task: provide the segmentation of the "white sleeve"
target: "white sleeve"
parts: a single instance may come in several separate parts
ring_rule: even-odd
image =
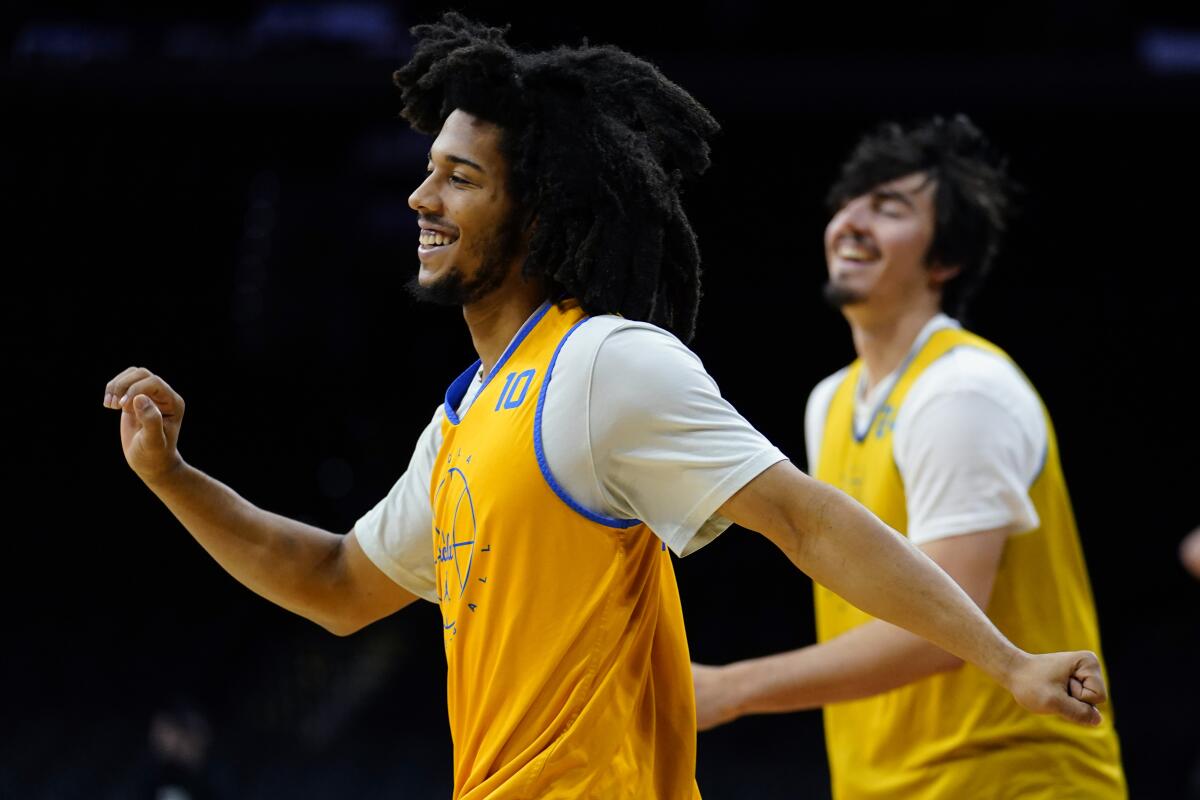
[[[894,456],[905,486],[909,539],[918,544],[948,537],[1004,528],[1015,534],[1036,528],[1040,522],[1028,492],[1042,467],[1045,450],[1045,424],[1036,395],[1019,377],[1024,391],[1013,391],[1012,380],[999,390],[989,380],[970,388],[959,385],[921,397],[915,385],[898,414],[894,437]],[[924,381],[932,367],[919,380]]]
[[[849,370],[848,366],[825,378],[813,388],[808,399],[805,412],[805,436],[808,474],[815,477],[818,467],[820,448],[824,435],[829,406],[837,389]]]
[[[695,354],[668,332],[643,324],[628,324],[607,334],[596,351],[588,397],[588,434],[597,484],[614,517],[642,519],[678,556],[691,553],[717,536],[732,523],[714,514],[721,505],[757,475],[786,457],[721,397],[718,387]]]
[[[444,413],[440,407],[421,434],[407,469],[400,477],[386,496],[355,523],[354,532],[364,552],[377,567],[403,588],[431,602],[438,602],[432,547],[432,511],[429,498],[430,480],[437,455],[441,445],[441,421]]]

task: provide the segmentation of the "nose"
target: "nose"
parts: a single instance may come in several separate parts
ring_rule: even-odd
[[[440,216],[441,208],[440,198],[433,185],[434,173],[431,172],[411,194],[408,199],[408,205],[415,211]]]
[[[840,236],[848,234],[860,234],[865,233],[868,226],[869,201],[864,198],[855,198],[840,209],[832,218],[826,228],[827,241],[830,245]]]

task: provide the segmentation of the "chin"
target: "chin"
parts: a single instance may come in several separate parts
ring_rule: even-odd
[[[414,279],[417,284],[423,288],[428,288],[437,284],[439,280],[445,278],[441,270],[432,269],[422,264],[420,264],[416,275]]]
[[[822,290],[822,295],[827,304],[837,309],[864,303],[867,298],[867,293],[847,285],[830,281],[825,284]]]

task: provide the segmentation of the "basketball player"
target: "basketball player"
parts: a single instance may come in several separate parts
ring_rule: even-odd
[[[858,143],[830,194],[833,215],[824,233],[829,276],[825,296],[848,320],[859,360],[819,384],[810,396],[805,419],[810,471],[859,500],[938,563],[1015,643],[1028,650],[1100,649],[1096,613],[1050,420],[1033,388],[1001,350],[963,328],[941,308],[957,309],[991,264],[1005,226],[1009,181],[981,133],[963,116],[952,120],[937,118],[911,128],[887,124]],[[744,714],[823,707],[834,797],[840,800],[1002,798],[1118,798],[1126,795],[1117,739],[1110,720],[1087,729],[1027,713],[979,668],[850,604],[823,586],[815,590],[819,645],[719,668],[695,667],[700,727],[711,727]]]
[[[409,197],[421,231],[414,291],[422,298],[460,306],[480,359],[451,384],[392,491],[344,537],[266,512],[185,462],[176,448],[184,402],[163,379],[142,368],[127,369],[106,387],[105,405],[121,409],[121,439],[128,464],[226,570],[257,593],[342,635],[422,599],[441,604],[456,798],[564,797],[696,798],[694,697],[679,599],[667,548],[684,555],[707,543],[732,521],[763,533],[809,574],[868,610],[914,630],[980,667],[1033,709],[1096,725],[1105,690],[1095,657],[1083,652],[1032,656],[1012,646],[938,567],[846,496],[805,477],[723,400],[698,360],[681,342],[693,333],[699,296],[699,256],[678,196],[681,183],[705,171],[715,122],[695,100],[648,64],[616,48],[587,46],[523,54],[506,45],[502,33],[449,13],[440,23],[418,27],[414,57],[397,75],[406,119],[419,131],[434,134],[425,181]]]

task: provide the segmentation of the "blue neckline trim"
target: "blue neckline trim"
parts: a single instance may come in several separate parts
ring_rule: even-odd
[[[928,346],[935,336],[943,330],[953,329],[960,330],[962,328],[940,328],[931,333],[920,347],[910,351],[897,370],[895,378],[887,393],[878,400],[863,431],[860,435],[855,426],[854,414],[851,415],[851,433],[856,444],[861,444],[867,437],[875,425],[876,420],[881,411],[888,407],[888,401],[892,394],[903,378],[907,370],[920,353]],[[962,346],[971,346],[964,344],[956,344],[940,356],[935,361],[940,359],[950,352]],[[864,366],[858,372],[858,379],[861,379]]]
[[[560,340],[551,358],[539,392],[534,422],[534,446],[536,459],[540,470],[548,485],[565,504],[577,513],[590,521],[609,527],[625,529],[642,523],[634,518],[629,520],[616,518],[594,512],[578,503],[558,482],[551,471],[544,452],[542,432],[543,408],[557,359],[562,348],[568,339],[589,317],[585,317],[573,325]]]
[[[1031,488],[1040,478],[1046,467],[1050,453],[1050,423],[1049,414],[1045,407],[1044,403],[1033,384],[1019,367],[1011,359],[1007,359],[1017,372],[1020,377],[1030,388],[1038,399],[1039,404],[1042,408],[1043,416],[1046,420],[1047,430],[1047,440],[1041,456],[1041,462],[1033,478],[1030,482],[1028,488]],[[935,363],[956,350],[962,348],[974,348],[983,352],[992,352],[969,342],[961,342],[949,348],[936,359]],[[852,417],[852,433],[855,439],[856,443],[861,443],[874,425],[875,417],[882,406],[878,406],[871,418],[871,423],[867,428],[862,437],[858,437],[857,430],[855,432]],[[904,365],[900,374],[897,376],[896,383],[902,378],[904,369],[906,370],[916,354],[913,354]],[[928,340],[925,345],[920,348],[922,350],[929,344]],[[935,334],[941,331],[935,331],[934,336]],[[893,384],[893,391],[896,385]],[[932,334],[929,339],[932,340]],[[889,391],[888,396],[892,393]]]
[[[454,425],[461,423],[457,410],[482,362],[478,358],[470,367],[451,383],[445,393],[444,408],[447,419]],[[550,307],[550,302],[546,300],[524,324],[505,350],[501,357],[486,376],[478,394],[483,392],[527,336],[546,314]]]

